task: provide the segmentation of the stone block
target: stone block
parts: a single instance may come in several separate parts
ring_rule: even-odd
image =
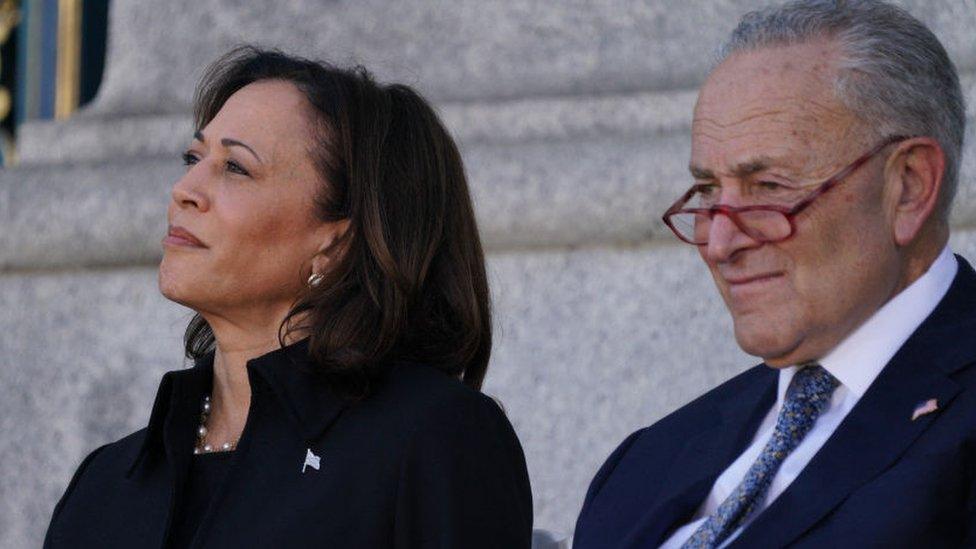
[[[460,143],[519,143],[529,141],[563,140],[604,135],[614,137],[654,136],[673,132],[686,136],[697,91],[697,81],[689,87],[670,90],[646,90],[608,94],[535,96],[457,101],[436,101],[447,126]],[[125,115],[105,111],[98,102],[66,122],[30,121],[19,128],[18,151],[22,164],[42,164],[98,161],[111,162],[131,156],[145,157],[177,154],[186,145],[191,131],[188,98],[172,105],[172,114],[151,114],[153,110]],[[964,51],[956,56],[964,91],[968,100],[970,124],[976,111],[976,66],[958,61],[968,55]],[[194,82],[189,78],[183,82],[187,96],[191,93]]]
[[[163,156],[175,157],[188,145],[193,133],[191,117],[188,110],[182,115],[172,115],[113,117],[108,118],[79,115],[65,121],[37,120],[26,122],[18,128],[18,160],[20,166],[57,165],[84,163],[117,163],[134,158],[142,160]]]
[[[485,390],[501,399],[525,449],[533,485],[537,527],[570,534],[587,485],[600,464],[627,434],[664,416],[701,393],[757,362],[736,348],[728,316],[692,246],[645,243],[639,245],[495,252],[489,255],[489,273],[495,307],[496,342]],[[183,367],[181,335],[191,312],[164,300],[157,292],[155,267],[125,267],[99,270],[67,269],[51,273],[0,273],[0,455],[0,547],[38,547],[51,511],[76,466],[90,450],[144,426],[161,373]],[[971,259],[976,257],[976,230],[967,230],[954,236],[953,249]]]
[[[622,137],[651,136],[679,133],[686,136],[697,90],[636,93],[616,96],[528,98],[497,102],[444,103],[436,106],[445,124],[459,143],[470,145],[516,143],[553,140],[558,141],[599,136]],[[106,118],[85,113],[63,122],[47,121],[31,121],[19,127],[19,160],[22,165],[59,164],[78,162],[114,162],[130,157],[174,156],[186,147],[192,135],[192,123],[188,107],[183,114],[132,116]]]
[[[82,458],[97,447],[146,425],[154,393],[162,373],[182,366],[179,332],[189,318],[188,312],[164,300],[155,289],[155,268],[112,270],[65,270],[53,272],[0,273],[0,433],[0,546],[12,548],[40,547],[54,506]]]
[[[374,69],[379,76],[413,83],[437,101],[628,93],[637,91],[692,88],[701,80],[709,65],[712,52],[744,12],[773,3],[768,0],[733,0],[682,2],[631,0],[563,1],[556,10],[551,4],[525,0],[460,0],[442,4],[422,0],[290,1],[266,3],[237,0],[179,0],[154,4],[152,10],[139,0],[116,0],[112,3],[108,60],[102,89],[93,110],[105,113],[183,112],[201,67],[234,44],[245,42],[276,46],[343,63],[354,60]],[[976,55],[971,38],[976,12],[974,5],[956,0],[907,0],[899,2],[932,27],[963,70],[976,67]]]
[[[672,238],[659,217],[690,183],[687,173],[689,142],[686,133],[668,132],[654,136],[632,135],[582,135],[578,138],[554,140],[532,139],[522,142],[473,141],[462,147],[483,238],[491,250],[642,242],[650,238]],[[159,258],[169,189],[183,172],[177,154],[154,159],[128,158],[116,163],[82,163],[70,165],[35,165],[0,172],[0,269],[50,268],[63,266],[144,264]],[[976,188],[972,183],[976,168],[976,124],[970,124],[961,180],[952,221],[958,228],[976,225]]]
[[[174,158],[166,162],[134,161],[123,164],[83,164],[18,168],[0,172],[0,271],[12,269],[38,269],[83,266],[135,264],[151,262],[161,255],[160,240],[165,236],[167,203],[170,188],[183,171],[179,161]]]

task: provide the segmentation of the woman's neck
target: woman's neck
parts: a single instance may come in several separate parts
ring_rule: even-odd
[[[246,368],[248,361],[273,351],[281,347],[278,337],[278,327],[281,322],[266,326],[253,326],[243,327],[219,318],[206,318],[215,336],[215,352],[213,368],[213,385],[211,393],[211,411],[207,420],[207,443],[216,447],[226,442],[234,443],[239,439],[246,421],[251,399],[251,389]]]
[[[281,348],[279,337],[281,324],[287,313],[287,309],[247,315],[251,319],[271,319],[271,322],[239,322],[223,316],[205,314],[204,317],[213,332],[216,343],[213,370],[213,386],[211,394],[211,410],[207,420],[207,443],[217,447],[226,442],[235,443],[240,437],[246,422],[251,400],[251,389],[246,366],[248,361]],[[300,330],[286,331],[284,343],[289,344],[299,340],[306,335]],[[291,326],[302,326],[303,315],[292,319]]]

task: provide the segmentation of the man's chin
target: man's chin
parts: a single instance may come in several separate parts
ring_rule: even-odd
[[[800,343],[795,339],[781,332],[774,332],[767,330],[751,330],[747,328],[740,328],[737,323],[735,330],[735,336],[738,344],[745,353],[760,358],[769,366],[776,368],[786,367],[795,364],[791,359]]]

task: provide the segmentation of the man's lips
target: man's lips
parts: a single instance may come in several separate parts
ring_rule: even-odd
[[[783,276],[784,272],[772,272],[763,274],[746,276],[742,275],[734,276],[723,276],[723,279],[731,286],[741,286],[752,283],[769,281],[779,277]]]
[[[176,226],[170,226],[167,235],[163,240],[163,244],[168,244],[192,247],[207,248],[207,246],[188,230],[182,227]]]

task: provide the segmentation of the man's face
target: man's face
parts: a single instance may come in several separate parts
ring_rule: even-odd
[[[885,149],[796,216],[794,236],[777,243],[760,243],[743,233],[727,216],[717,213],[711,224],[708,244],[698,247],[733,318],[737,341],[744,351],[763,358],[768,365],[780,367],[821,358],[894,294],[900,266],[884,201],[884,166],[891,149]],[[828,178],[876,145],[879,140],[834,95],[836,47],[827,40],[792,46],[768,48],[732,55],[710,75],[699,95],[693,119],[691,168],[697,183],[711,185],[720,193],[718,202],[734,206],[760,203],[761,190],[785,186],[792,189],[808,188]]]

